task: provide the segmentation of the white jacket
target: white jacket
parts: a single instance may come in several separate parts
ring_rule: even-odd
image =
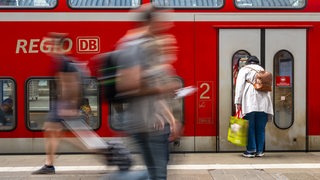
[[[254,70],[260,71],[264,69],[260,66],[256,64],[249,64],[249,65],[242,67],[239,71],[238,76],[236,81],[235,96],[235,104],[241,104],[242,106],[242,111],[243,115],[244,115],[251,112],[256,111],[264,112],[268,114],[273,115],[273,107],[270,92],[263,92],[255,90],[252,84],[245,81],[248,80],[253,83],[256,72],[250,68],[256,69]],[[251,67],[249,68],[246,67]]]

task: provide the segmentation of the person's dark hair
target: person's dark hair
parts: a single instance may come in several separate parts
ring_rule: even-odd
[[[13,105],[13,100],[10,98],[5,99],[2,103],[4,105],[8,105],[10,107],[14,106]]]
[[[82,101],[81,105],[89,105],[89,99],[87,98],[83,98]]]
[[[156,8],[151,5],[146,6],[148,7],[143,7],[142,11],[141,12],[141,16],[140,14],[139,19],[142,25],[147,25],[151,23],[153,21],[154,21],[156,14],[155,16]]]
[[[255,56],[250,56],[247,61],[246,64],[259,64],[259,59]]]

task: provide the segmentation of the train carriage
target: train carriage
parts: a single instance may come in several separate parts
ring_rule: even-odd
[[[265,151],[320,151],[320,123],[318,119],[319,100],[317,78],[319,69],[318,44],[320,37],[320,2],[315,0],[139,0],[4,0],[0,2],[1,43],[0,48],[1,63],[0,70],[0,100],[4,101],[9,98],[13,100],[13,113],[6,116],[6,123],[0,124],[0,154],[19,153],[44,153],[42,125],[50,110],[53,92],[52,88],[54,77],[52,71],[53,65],[47,53],[53,50],[46,42],[47,32],[68,32],[66,51],[70,50],[79,61],[91,61],[95,55],[112,50],[117,42],[135,23],[137,14],[134,10],[143,4],[151,3],[158,8],[170,8],[174,10],[162,14],[167,21],[173,22],[175,26],[170,31],[177,39],[179,48],[178,61],[174,63],[178,75],[176,79],[183,86],[195,86],[199,89],[195,94],[184,99],[170,102],[174,108],[175,117],[184,123],[184,131],[179,146],[171,146],[172,152],[227,152],[244,151],[243,147],[236,146],[227,141],[227,131],[230,116],[234,115],[233,95],[235,75],[248,55],[256,55],[261,61],[261,65],[274,74],[272,95],[275,115],[267,125]],[[122,136],[117,124],[110,123],[109,118],[113,113],[107,103],[103,101],[93,66],[91,66],[92,74],[87,84],[86,93],[93,111],[90,124],[97,133],[106,139]],[[80,152],[75,148],[63,143],[59,152]]]

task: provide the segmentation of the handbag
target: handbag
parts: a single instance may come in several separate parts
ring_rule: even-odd
[[[248,120],[246,120],[242,118],[240,118],[241,111],[237,111],[235,116],[231,116],[230,119],[228,130],[228,141],[236,145],[241,146],[245,146],[247,145],[248,133],[248,129],[249,125]]]

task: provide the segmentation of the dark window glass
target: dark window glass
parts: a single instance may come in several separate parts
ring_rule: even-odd
[[[274,61],[274,103],[275,105],[274,122],[277,127],[281,129],[286,129],[292,126],[294,122],[293,109],[294,100],[293,97],[293,73],[294,61],[293,57],[291,53],[285,50],[282,50],[275,54]]]
[[[30,79],[27,83],[27,123],[29,128],[33,130],[38,130],[42,129],[43,125],[52,109],[53,102],[56,100],[57,93],[55,90],[55,84],[54,79]],[[97,129],[100,125],[100,120],[99,93],[96,79],[88,79],[85,84],[84,93],[85,94],[83,102],[88,102],[81,105],[80,110],[82,114],[86,116],[86,121],[93,129]]]
[[[15,97],[16,91],[16,85],[14,81],[10,79],[0,79],[0,98],[1,102],[0,107],[0,131],[7,130],[12,130],[16,125],[16,101]]]

